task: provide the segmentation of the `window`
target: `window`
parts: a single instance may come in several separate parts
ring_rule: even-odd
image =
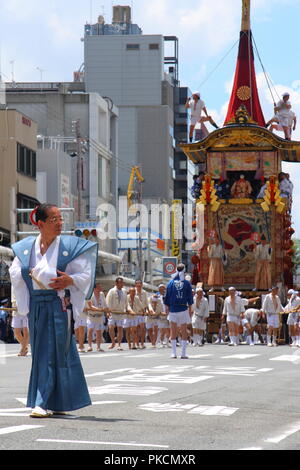
[[[131,51],[135,50],[139,50],[140,49],[140,45],[138,44],[127,44],[126,47],[126,49]]]
[[[149,44],[149,50],[159,50],[159,44],[157,43],[151,43],[153,44]]]
[[[17,146],[17,170],[18,172],[30,177],[35,178],[36,178],[36,152],[28,148],[23,145],[18,143]]]
[[[33,209],[37,204],[37,200],[34,199],[19,193],[17,196],[17,205],[18,209]],[[20,223],[26,224],[30,224],[29,215],[29,213],[25,213],[23,214],[18,214],[18,218],[17,222]]]

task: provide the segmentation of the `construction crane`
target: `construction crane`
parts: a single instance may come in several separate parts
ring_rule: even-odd
[[[136,180],[141,184],[145,181],[141,174],[139,166],[133,166],[131,170],[131,172],[128,185],[127,194],[128,208],[132,205],[134,197],[137,193],[134,189],[134,187]],[[138,201],[136,202],[140,203],[141,193],[139,190],[138,195]]]

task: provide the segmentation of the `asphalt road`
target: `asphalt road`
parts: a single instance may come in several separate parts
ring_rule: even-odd
[[[147,456],[150,451],[161,452],[207,450],[300,450],[300,410],[299,406],[300,388],[299,374],[300,368],[300,350],[284,346],[274,348],[258,345],[253,347],[242,345],[232,348],[225,345],[206,345],[202,347],[188,347],[189,360],[170,359],[170,349],[153,349],[148,345],[146,350],[129,351],[124,344],[124,351],[108,351],[101,353],[96,352],[81,354],[82,362],[92,399],[93,405],[63,417],[43,419],[31,419],[25,404],[31,361],[31,357],[17,357],[18,344],[0,344],[0,450],[103,450],[111,457],[113,450],[130,452],[142,449]]]

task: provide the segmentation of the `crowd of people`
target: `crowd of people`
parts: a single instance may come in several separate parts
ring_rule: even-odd
[[[135,280],[135,286],[125,289],[123,277],[117,277],[114,287],[109,290],[105,296],[100,283],[96,283],[91,300],[87,301],[84,310],[74,319],[73,326],[77,341],[79,353],[92,352],[95,346],[97,352],[104,352],[115,348],[119,351],[152,348],[172,348],[172,357],[177,357],[176,347],[182,346],[182,358],[187,358],[186,346],[202,346],[207,342],[218,344],[226,344],[230,346],[263,344],[276,347],[283,318],[285,317],[291,346],[300,347],[300,298],[297,291],[290,289],[287,294],[287,304],[283,308],[276,285],[261,301],[260,296],[249,299],[244,298],[233,286],[228,289],[228,295],[225,299],[221,316],[219,332],[209,337],[207,325],[210,316],[209,301],[202,287],[193,288],[183,272],[179,271],[177,279],[171,281],[168,285],[160,284],[156,293],[149,294],[145,291],[141,280]],[[29,339],[27,318],[14,311],[12,325],[16,339],[21,345],[20,356],[27,356]],[[72,312],[69,293],[67,289],[64,300],[66,308]],[[176,306],[176,297],[179,291],[180,303]],[[260,308],[254,308],[253,303],[260,303]],[[8,305],[8,299],[4,299],[5,305]],[[110,344],[103,349],[103,343]],[[173,282],[177,283],[174,288]]]

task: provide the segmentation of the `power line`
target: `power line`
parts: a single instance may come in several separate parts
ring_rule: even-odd
[[[199,87],[201,88],[209,79],[219,67],[227,57],[234,48],[239,42],[239,38],[233,45],[230,49],[217,64],[214,68],[206,77],[202,82]]]
[[[261,58],[259,52],[254,36],[252,34],[254,44],[255,46],[256,53],[261,65],[266,81],[271,95],[273,100],[274,105],[275,103],[275,99],[269,82],[271,82],[273,86],[274,90],[278,97],[280,100],[280,98],[275,87],[270,78],[269,78],[264,66]]]

